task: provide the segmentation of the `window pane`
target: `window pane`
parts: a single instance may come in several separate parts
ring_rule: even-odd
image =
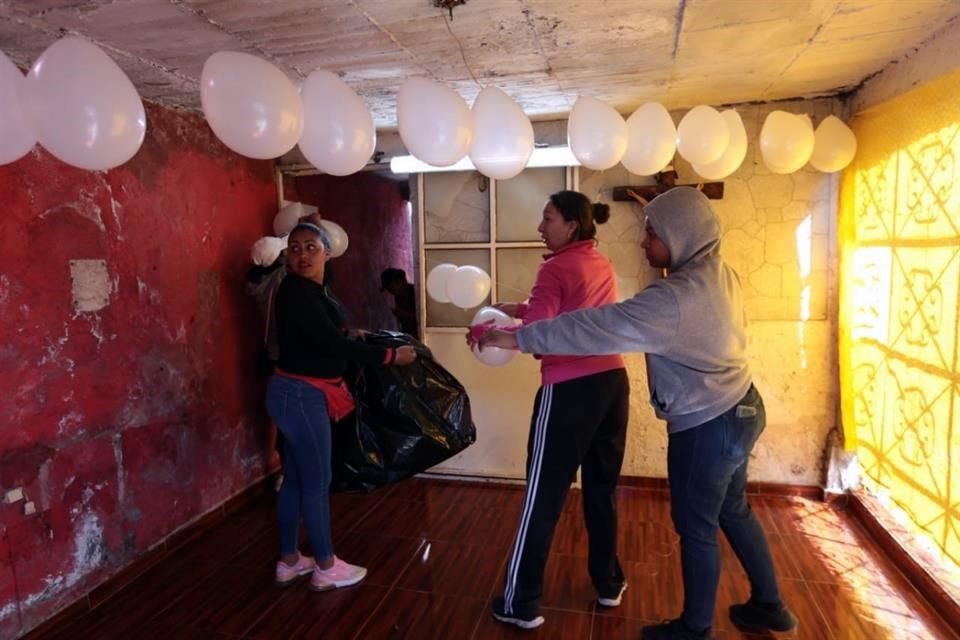
[[[543,207],[549,195],[565,188],[565,169],[561,167],[527,169],[511,180],[497,181],[497,230],[496,237],[498,241],[535,241],[540,239],[537,230],[541,217]]]
[[[511,249],[501,248],[497,250],[497,300],[503,302],[521,302],[527,299],[534,283],[537,271],[542,261],[542,256],[548,251],[544,248],[523,248]]]
[[[490,240],[489,180],[477,172],[448,172],[428,173],[424,175],[424,195],[425,241],[429,243],[434,242],[486,242]]]
[[[471,265],[479,267],[489,274],[491,270],[490,257],[489,251],[485,249],[426,249],[425,255],[426,264],[423,272],[428,275],[433,268],[439,264],[450,263],[460,266]],[[481,306],[490,304],[490,295],[476,308],[464,310],[449,303],[439,303],[428,294],[426,298],[427,303],[426,312],[427,316],[426,325],[432,327],[466,327]]]

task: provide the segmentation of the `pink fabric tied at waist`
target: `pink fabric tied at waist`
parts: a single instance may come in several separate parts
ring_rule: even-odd
[[[355,410],[355,402],[346,382],[342,377],[330,378],[320,378],[294,374],[278,369],[276,374],[303,381],[318,389],[324,393],[330,419],[334,422],[340,421]]]

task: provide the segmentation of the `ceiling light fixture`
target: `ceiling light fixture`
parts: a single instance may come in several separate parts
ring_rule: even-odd
[[[391,173],[399,174],[459,171],[472,171],[477,169],[468,155],[453,165],[442,167],[431,165],[421,161],[411,155],[402,156],[394,156],[390,161]],[[576,158],[568,146],[551,146],[540,148],[534,148],[526,168],[580,166],[581,164]]]

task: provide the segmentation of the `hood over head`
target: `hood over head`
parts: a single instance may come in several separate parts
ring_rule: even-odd
[[[658,196],[644,208],[648,223],[652,226],[657,235],[669,249],[671,256],[670,270],[677,271],[692,262],[719,251],[721,231],[720,222],[707,197],[694,187],[676,187]]]

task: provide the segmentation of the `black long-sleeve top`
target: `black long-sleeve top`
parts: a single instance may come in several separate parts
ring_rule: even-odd
[[[290,273],[282,282],[277,295],[276,312],[280,352],[278,365],[281,370],[294,374],[322,378],[331,378],[343,375],[349,362],[358,362],[362,364],[384,364],[394,357],[387,349],[366,344],[346,337],[341,315],[322,285]]]

